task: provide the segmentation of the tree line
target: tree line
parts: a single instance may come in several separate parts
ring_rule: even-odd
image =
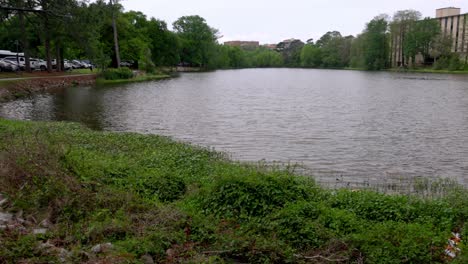
[[[45,57],[49,65],[54,58],[62,62],[64,58],[77,59],[89,59],[102,68],[111,66],[118,67],[121,61],[132,61],[136,67],[152,72],[156,67],[181,65],[211,69],[263,67],[357,68],[371,70],[378,70],[397,66],[406,67],[415,65],[417,56],[422,59],[422,64],[432,64],[439,69],[461,69],[467,63],[460,60],[459,56],[451,52],[451,39],[443,35],[436,19],[421,19],[421,13],[413,10],[398,11],[391,19],[388,15],[380,15],[368,22],[362,33],[356,36],[343,36],[337,31],[330,31],[317,40],[310,39],[304,43],[299,40],[279,42],[276,49],[261,47],[248,49],[223,45],[218,42],[220,35],[218,30],[209,26],[205,19],[199,16],[183,16],[172,24],[172,31],[166,22],[155,18],[149,18],[140,11],[124,11],[123,6],[116,0],[98,0],[93,2],[76,0],[0,0],[0,49],[24,51],[26,57]],[[397,48],[401,51],[397,57],[394,52]]]

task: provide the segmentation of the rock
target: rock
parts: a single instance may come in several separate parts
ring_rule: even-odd
[[[87,253],[89,252],[83,251],[79,251],[78,255],[79,259],[81,259],[83,261],[87,261],[92,258],[91,254]]]
[[[63,248],[59,248],[48,241],[39,245],[38,245],[37,249],[41,251],[47,252],[48,254],[52,254],[56,255],[59,259],[60,263],[71,263],[70,258],[71,260],[72,255],[73,254],[69,251]]]
[[[0,212],[0,224],[4,224],[9,222],[12,221],[13,217],[13,215],[12,214]]]
[[[71,252],[63,248],[59,248],[58,251],[58,256],[61,263],[68,263],[70,259],[72,256]]]
[[[0,225],[0,230],[3,230],[7,228],[7,226],[5,225]]]
[[[110,243],[107,243],[103,244],[99,244],[92,247],[91,250],[92,253],[97,254],[104,252],[105,252],[112,249],[113,247],[114,246]]]
[[[140,259],[142,263],[143,261],[143,264],[153,264],[155,263],[151,255],[147,254],[143,255]]]
[[[45,234],[47,233],[47,229],[43,228],[37,228],[39,229],[34,229],[33,232],[33,234],[37,235],[41,234]]]
[[[44,250],[56,247],[48,241],[46,242],[45,242],[41,244],[37,247],[40,250]]]
[[[48,219],[44,219],[39,225],[42,227],[47,228],[49,228],[51,225],[50,221]]]
[[[0,207],[1,207],[8,202],[8,199],[7,198],[3,198],[0,194]]]
[[[15,215],[16,218],[22,218],[23,216],[23,210],[19,210],[21,211],[18,211]]]

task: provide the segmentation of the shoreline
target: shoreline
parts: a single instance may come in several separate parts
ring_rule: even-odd
[[[94,85],[96,82],[96,74],[83,74],[79,75],[73,75],[69,76],[65,75],[58,76],[38,77],[32,77],[28,78],[0,80],[0,101],[10,101],[29,96],[34,94],[47,92],[58,91],[68,87],[79,86]]]
[[[11,76],[11,78],[0,78],[0,101],[9,101],[17,99],[37,93],[53,91],[66,88],[66,87],[92,85],[110,85],[123,84],[161,80],[173,78],[173,75],[166,74],[144,75],[140,75],[131,79],[105,80],[99,77],[98,74],[64,74],[66,75],[33,76],[23,77]],[[376,71],[368,71],[363,69],[351,68],[326,68],[290,67],[280,67],[286,69],[299,69],[322,70],[337,70],[352,71],[375,72],[411,73],[439,74],[462,75],[468,75],[468,71],[453,71],[443,70],[421,69],[397,69],[395,68]],[[237,68],[235,69],[216,69],[219,70],[232,70],[255,69],[264,69],[262,68]],[[201,73],[201,71],[197,68],[196,70],[183,72]]]
[[[405,195],[388,195],[365,190],[328,190],[320,187],[310,178],[297,176],[291,171],[231,161],[221,153],[173,140],[164,136],[94,131],[75,123],[16,121],[0,119],[0,165],[0,240],[9,247],[0,247],[0,262],[13,263],[28,260],[44,261],[87,262],[138,263],[144,258],[160,263],[188,262],[193,263],[258,262],[297,263],[315,256],[338,257],[349,262],[357,262],[357,257],[364,258],[371,263],[389,262],[397,260],[416,263],[443,263],[450,258],[444,251],[453,232],[464,240],[467,236],[468,202],[465,189],[455,190],[441,198],[423,198]],[[455,261],[468,259],[468,250],[462,248],[455,256]]]
[[[38,76],[30,75],[27,77],[15,77],[0,79],[0,102],[5,102],[14,100],[40,93],[59,91],[69,87],[83,86],[102,85],[124,84],[150,81],[154,81],[172,78],[173,76],[165,74],[149,75],[140,75],[134,78],[130,79],[106,80],[99,77],[99,74],[75,74],[53,75],[46,75]]]
[[[173,76],[166,74],[155,74],[153,75],[140,75],[130,79],[106,80],[101,78],[97,78],[96,80],[96,84],[99,85],[104,85],[121,84],[136,83],[141,82],[154,81],[168,79],[173,78]]]

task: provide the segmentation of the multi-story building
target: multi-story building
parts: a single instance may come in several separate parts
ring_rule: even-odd
[[[441,26],[441,33],[445,36],[449,36],[452,40],[452,52],[460,53],[462,55],[466,55],[468,47],[468,13],[464,14],[461,14],[461,8],[449,7],[449,8],[436,9],[436,18],[439,22]]]
[[[245,49],[255,49],[259,47],[260,45],[258,41],[228,41],[223,44],[227,46],[239,47]]]
[[[451,51],[459,54],[462,60],[466,61],[468,56],[468,13],[462,14],[460,8],[451,7],[436,9],[436,19],[439,23],[441,27],[441,34],[445,37],[449,37],[452,43],[451,47]],[[393,67],[403,66],[412,63],[405,61],[403,49],[403,41],[406,28],[400,25],[399,29],[393,32],[391,42],[391,59]],[[423,63],[424,59],[421,55],[417,55],[415,63]]]

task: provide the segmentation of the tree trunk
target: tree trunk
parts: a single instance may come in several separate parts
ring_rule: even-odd
[[[21,30],[20,28],[21,34],[21,40],[23,48],[24,55],[25,61],[25,71],[27,72],[31,72],[30,62],[29,51],[29,44],[27,38],[25,26],[24,12],[20,10],[19,15],[19,19]]]
[[[60,55],[60,47],[58,42],[56,42],[56,62],[57,72],[59,72],[63,71],[62,63],[62,59]]]
[[[50,42],[49,31],[50,30],[46,29],[45,47],[45,49],[47,66],[47,70],[50,74],[52,71],[52,63],[51,59]]]
[[[115,56],[116,62],[116,68],[120,68],[120,56],[118,40],[118,35],[116,23],[116,17],[115,4],[116,0],[110,0],[112,11],[112,24],[114,39]]]
[[[50,74],[52,71],[51,50],[51,45],[50,41],[51,37],[50,38],[49,19],[48,15],[49,16],[47,12],[44,12],[43,15],[44,21],[45,41],[45,51],[47,66],[47,70]],[[42,1],[42,9],[45,11],[49,10],[48,9],[48,2],[46,1]]]

